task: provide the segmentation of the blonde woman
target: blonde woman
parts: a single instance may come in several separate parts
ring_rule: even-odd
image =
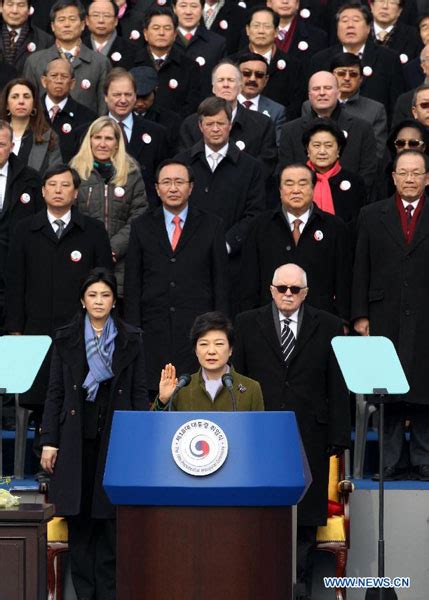
[[[148,206],[144,184],[138,164],[126,152],[122,132],[119,125],[108,117],[101,117],[93,122],[84,138],[79,151],[70,163],[80,175],[82,181],[78,194],[77,203],[79,211],[104,222],[110,240],[118,285],[119,297],[123,296],[124,261],[128,246],[131,220],[142,214]]]

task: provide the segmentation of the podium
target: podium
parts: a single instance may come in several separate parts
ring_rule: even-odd
[[[311,483],[311,477],[293,412],[116,412],[114,416],[104,479],[104,487],[111,501],[117,506],[117,599],[186,600],[259,599],[281,600],[292,598],[293,564],[292,506],[299,502]]]

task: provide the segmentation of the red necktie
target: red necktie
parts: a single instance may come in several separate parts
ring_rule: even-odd
[[[193,38],[193,34],[189,32],[187,33],[186,33],[184,37],[189,41],[190,40]]]
[[[253,105],[253,101],[249,100],[247,100],[242,103],[243,105],[246,109],[251,109],[249,108]]]
[[[181,223],[181,219],[180,216],[176,215],[173,219],[173,223],[175,224],[175,230],[174,228],[171,244],[173,251],[175,250],[179,241],[182,231]]]

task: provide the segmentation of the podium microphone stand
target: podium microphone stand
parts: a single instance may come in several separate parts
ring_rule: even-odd
[[[386,337],[368,336],[366,337],[337,337],[332,340],[332,346],[347,386],[350,391],[359,394],[372,395],[371,402],[379,405],[379,528],[378,551],[378,577],[383,578],[385,574],[384,506],[384,404],[389,395],[396,394],[406,394],[409,390],[409,386],[397,354],[392,342]],[[365,600],[397,600],[397,595],[394,588],[371,588],[366,591]]]

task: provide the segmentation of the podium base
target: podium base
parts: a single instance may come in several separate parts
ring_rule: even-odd
[[[292,548],[292,511],[290,507],[165,507],[119,506],[117,510],[117,600],[127,600],[137,597],[141,600],[184,600],[259,600],[264,597],[273,600],[282,600],[293,597]]]

